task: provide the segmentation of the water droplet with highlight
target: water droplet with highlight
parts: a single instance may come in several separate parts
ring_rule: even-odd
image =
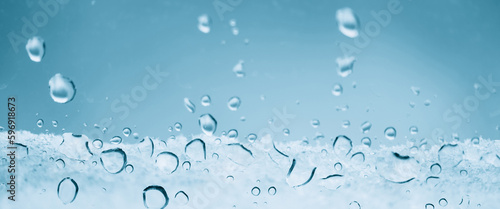
[[[125,137],[129,137],[131,133],[131,129],[127,127],[125,127],[122,132]]]
[[[258,196],[260,193],[260,188],[256,187],[253,187],[251,191],[251,192],[254,196]]]
[[[122,138],[119,136],[115,136],[111,138],[110,141],[111,144],[115,144],[115,145],[123,143],[122,142]]]
[[[430,106],[431,102],[429,99],[428,99],[424,101],[424,105],[426,106]]]
[[[345,7],[347,8],[338,9],[336,13],[336,18],[338,26],[339,29],[341,33],[348,37],[353,38],[357,37],[359,34],[359,20],[357,16],[354,13],[352,9]]]
[[[157,167],[162,171],[168,174],[170,174],[176,171],[178,167],[179,163],[179,158],[174,153],[170,152],[162,152],[158,154],[155,161]]]
[[[229,99],[228,104],[227,104],[229,109],[232,111],[236,111],[240,107],[241,101],[239,97],[234,96]]]
[[[92,143],[95,148],[100,149],[103,147],[103,142],[99,139],[94,139]]]
[[[134,166],[130,164],[129,164],[125,167],[125,171],[128,173],[132,173],[134,170]]]
[[[227,135],[230,140],[236,140],[236,139],[238,136],[238,131],[236,129],[232,129],[230,130],[229,130]]]
[[[60,169],[66,168],[65,167],[65,161],[61,159],[57,159],[55,162],[57,167]]]
[[[441,173],[442,168],[441,168],[440,164],[436,163],[435,163],[431,165],[430,170],[433,175],[437,175]]]
[[[184,98],[184,104],[186,108],[189,112],[194,113],[196,109],[196,107],[188,98]]]
[[[337,65],[338,65],[337,72],[341,77],[346,77],[350,75],[353,71],[353,67],[355,60],[355,58],[351,56],[349,57],[340,57],[336,59]],[[353,84],[353,88],[355,88],[355,84]]]
[[[338,162],[334,164],[334,169],[337,171],[341,171],[343,166],[342,165],[340,162]]]
[[[350,121],[348,120],[344,120],[342,123],[342,127],[344,128],[348,128],[350,125]]]
[[[276,187],[272,186],[268,188],[268,194],[274,196],[275,195],[277,191]]]
[[[316,119],[312,119],[314,120],[311,120],[311,126],[314,128],[318,128],[320,124],[320,121]]]
[[[336,137],[333,143],[333,147],[334,153],[341,157],[347,156],[350,152],[352,149],[352,141],[348,137],[343,135],[340,135]]]
[[[100,162],[102,166],[108,173],[115,174],[120,173],[125,167],[127,163],[127,157],[125,153],[122,149],[118,148],[107,150],[106,150],[102,152],[100,158]]]
[[[370,122],[366,121],[361,124],[361,129],[362,133],[366,133],[365,134],[369,132],[371,130],[372,124]]]
[[[448,201],[444,198],[441,198],[439,201],[439,205],[443,207],[447,206],[448,205]]]
[[[192,140],[188,143],[186,145],[184,150],[185,150],[186,155],[194,161],[201,161],[206,159],[206,145],[204,141],[198,138]]]
[[[189,197],[184,191],[181,191],[177,192],[175,196],[173,197],[182,204],[185,205],[189,202]]]
[[[285,136],[289,136],[290,132],[291,131],[287,128],[285,128],[284,130],[283,128],[283,133]]]
[[[434,209],[434,205],[430,203],[428,203],[425,205],[425,209]]]
[[[390,140],[394,140],[396,137],[396,132],[395,128],[391,127],[389,127],[385,129],[384,133],[386,138]]]
[[[233,67],[233,71],[237,77],[241,77],[240,78],[245,76],[244,67],[243,69],[244,60],[239,60],[237,64]]]
[[[75,85],[74,84],[69,78],[65,77],[58,73],[58,74],[54,75],[49,81],[49,89],[51,97],[55,102],[60,103],[66,103],[70,102],[74,98],[76,91]]]
[[[410,134],[414,135],[417,134],[418,134],[418,127],[416,126],[411,126],[409,129]]]
[[[361,139],[361,143],[366,146],[369,147],[371,146],[371,139],[369,137],[365,137]]]
[[[182,129],[182,124],[178,122],[177,121],[174,125],[175,130],[177,131],[181,131]]]
[[[186,162],[183,162],[182,166],[184,170],[190,170],[191,166],[191,163],[188,161],[184,161]]]
[[[198,17],[198,29],[203,33],[209,33],[210,31],[211,24],[211,20],[209,16],[205,14],[204,14]]]
[[[40,128],[42,128],[44,124],[44,121],[42,119],[38,119],[40,120],[37,120],[36,125]]]
[[[79,190],[78,184],[71,178],[70,177],[66,177],[60,181],[58,185],[57,192],[59,198],[62,202],[64,205],[72,203],[76,198]]]
[[[213,116],[209,114],[202,114],[199,119],[199,123],[200,127],[203,132],[204,133],[209,136],[212,136],[213,134],[216,130],[217,126],[217,122]]]
[[[420,93],[420,88],[419,87],[411,86],[411,88],[410,88],[413,93],[418,96]]]
[[[167,194],[167,193],[163,187],[155,185],[153,185],[146,187],[143,191],[143,202],[145,207],[148,208],[156,208],[163,209],[167,206],[169,202],[169,198]]]
[[[58,122],[55,120],[53,120],[52,123],[53,127],[57,127],[58,126]]]
[[[209,95],[203,95],[201,99],[201,102],[202,106],[210,106],[211,103],[211,99]]]
[[[256,138],[257,140],[257,135],[253,133],[252,133],[247,136],[247,140],[250,142],[255,142]]]
[[[34,62],[40,62],[44,56],[45,52],[45,44],[44,40],[40,37],[35,36],[35,37],[30,38],[27,42],[27,43],[25,47],[29,56],[30,59]]]
[[[343,92],[343,88],[340,84],[336,84],[333,86],[332,93],[335,96],[340,96]]]

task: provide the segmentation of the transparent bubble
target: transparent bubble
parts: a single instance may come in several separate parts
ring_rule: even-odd
[[[72,203],[76,198],[79,190],[78,184],[71,178],[70,177],[66,177],[60,181],[58,185],[57,192],[59,198],[62,202],[64,205]]]
[[[209,136],[212,136],[213,134],[216,130],[217,126],[217,122],[213,116],[209,114],[202,114],[199,119],[199,123],[200,127],[203,132],[204,133]]]
[[[390,140],[394,140],[396,137],[396,132],[395,128],[391,127],[389,127],[385,129],[384,133],[386,138]]]
[[[273,196],[274,195],[275,195],[277,191],[276,188],[277,187],[272,186],[268,188],[268,194]]]
[[[443,207],[447,206],[448,205],[448,201],[444,198],[441,198],[439,201],[439,205]]]
[[[122,132],[125,137],[129,137],[131,133],[131,129],[127,127],[125,127],[122,131]]]
[[[253,187],[251,191],[251,192],[254,196],[258,196],[260,193],[260,188],[256,187]]]
[[[167,193],[163,187],[155,185],[153,185],[146,187],[143,191],[143,202],[145,207],[148,208],[158,208],[163,209],[167,206],[169,202],[169,198],[167,194]]]

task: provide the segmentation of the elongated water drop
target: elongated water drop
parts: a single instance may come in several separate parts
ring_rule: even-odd
[[[71,203],[75,200],[79,190],[78,184],[71,178],[70,177],[66,177],[60,181],[58,185],[57,192],[59,198],[65,205]]]
[[[58,74],[54,75],[49,81],[49,89],[51,97],[55,102],[60,103],[67,103],[73,100],[74,97],[76,92],[76,89],[74,84],[69,78],[65,77],[58,73]]]
[[[347,156],[350,152],[352,149],[352,141],[348,137],[343,135],[340,135],[336,137],[333,143],[333,147],[334,153],[341,157]]]
[[[106,150],[101,153],[100,162],[103,168],[108,172],[112,174],[116,174],[121,172],[125,167],[127,163],[127,157],[125,153],[122,149],[118,148],[114,148],[116,149],[112,149]]]
[[[194,113],[196,109],[195,105],[187,98],[184,98],[184,104],[186,108],[189,112]]]
[[[36,36],[29,39],[25,47],[29,56],[30,59],[35,62],[40,62],[44,56],[45,52],[45,44],[44,40],[40,37],[39,37]]]
[[[236,111],[240,107],[241,101],[239,97],[233,96],[235,97],[231,97],[228,101],[228,105],[227,103],[229,109],[232,111]]]
[[[338,26],[339,29],[341,33],[348,37],[353,38],[357,37],[359,34],[359,21],[358,17],[354,14],[353,10],[349,8],[343,8],[336,11],[336,18]]]
[[[115,136],[111,138],[110,141],[111,144],[116,144],[114,145],[119,144],[122,142],[122,138],[119,136]]]
[[[122,132],[125,137],[129,137],[131,133],[131,129],[127,127],[125,127]]]
[[[44,121],[42,119],[38,119],[40,120],[37,120],[36,125],[40,128],[42,128],[44,124]]]
[[[419,87],[411,86],[410,88],[413,93],[418,96],[420,93],[420,88]]]
[[[371,130],[372,124],[370,122],[366,121],[361,124],[361,129],[362,133],[367,133]]]
[[[338,75],[339,75],[342,77],[346,77],[350,75],[353,71],[353,67],[355,60],[355,58],[351,56],[349,57],[340,57],[336,59],[337,65],[338,66],[337,71]]]
[[[204,14],[198,17],[198,29],[203,33],[209,33],[211,28],[211,20],[209,16],[205,14]]]
[[[199,123],[200,127],[203,132],[204,133],[209,136],[212,136],[216,130],[217,126],[217,122],[213,116],[209,114],[202,114],[199,119]]]
[[[146,187],[143,191],[143,202],[145,207],[148,208],[158,208],[163,209],[167,206],[169,202],[169,198],[167,194],[167,193],[163,187],[155,185],[153,185]]]

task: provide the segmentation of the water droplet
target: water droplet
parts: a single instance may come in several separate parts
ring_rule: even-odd
[[[129,164],[125,167],[125,171],[128,173],[132,173],[134,170],[134,166],[130,164]]]
[[[122,138],[119,136],[115,136],[110,139],[110,143],[117,145],[118,144],[122,143]]]
[[[235,96],[230,98],[227,105],[228,105],[228,107],[231,111],[235,111],[238,110],[239,107],[241,103],[241,101],[239,97],[238,97]]]
[[[287,128],[285,128],[284,130],[283,128],[283,133],[285,136],[289,136],[290,132],[291,131]]]
[[[195,161],[199,161],[207,159],[206,158],[206,146],[204,141],[198,138],[190,141],[185,147],[185,152],[187,156]]]
[[[116,174],[121,172],[125,167],[127,163],[127,157],[125,153],[122,149],[118,148],[107,150],[106,150],[102,152],[100,158],[100,162],[104,169],[108,172],[112,174]]]
[[[439,201],[439,205],[443,207],[447,206],[448,202],[445,198],[441,198]]]
[[[338,162],[334,164],[334,167],[336,171],[341,171],[343,166],[342,165],[340,162]]]
[[[210,32],[211,20],[209,16],[205,14],[204,14],[198,17],[198,29],[203,33],[208,33]]]
[[[186,162],[183,162],[182,166],[184,170],[190,170],[191,166],[191,163],[188,161],[184,161]]]
[[[354,201],[349,204],[349,209],[361,209],[361,207],[359,203],[356,201]]]
[[[355,164],[359,164],[364,162],[365,160],[365,155],[361,152],[356,152],[358,153],[354,153],[351,157],[351,161]]]
[[[211,99],[209,95],[203,95],[201,99],[201,102],[202,106],[210,106],[211,103]]]
[[[170,174],[176,171],[178,167],[179,163],[179,161],[178,156],[171,152],[162,152],[158,154],[156,159],[155,162],[158,168],[162,171],[168,173],[166,174]]]
[[[371,139],[369,137],[365,137],[361,139],[361,143],[364,145],[368,146],[369,148],[371,145]]]
[[[233,74],[234,72],[236,76],[241,78],[245,76],[244,67],[243,69],[244,60],[239,60],[237,64],[233,67]]]
[[[431,102],[429,99],[428,99],[424,101],[424,105],[426,106],[430,106]]]
[[[410,134],[414,135],[417,134],[418,134],[418,127],[416,126],[411,126],[409,129]]]
[[[235,36],[239,34],[239,29],[237,27],[233,27],[232,30],[233,35],[235,35]]]
[[[478,137],[473,137],[471,140],[472,143],[476,145],[478,145],[480,141]]]
[[[277,192],[276,187],[272,186],[270,187],[269,187],[268,191],[269,195],[270,195],[274,196],[276,193]]]
[[[430,203],[428,203],[425,205],[425,209],[434,209],[434,205]]]
[[[463,159],[464,152],[458,145],[454,144],[445,144],[440,148],[438,152],[438,158],[440,163],[441,161],[441,165],[447,167],[453,167],[459,164]]]
[[[362,133],[367,133],[371,130],[372,124],[370,122],[366,121],[361,124],[361,129]]]
[[[57,127],[58,126],[58,122],[55,120],[53,120],[52,123],[53,127]]]
[[[58,73],[58,74],[54,75],[49,81],[49,86],[50,94],[53,100],[58,103],[66,103],[70,102],[74,98],[76,91],[75,85],[74,84],[69,78],[65,77]]]
[[[30,38],[27,42],[26,46],[25,47],[29,56],[30,59],[35,62],[40,62],[44,56],[45,52],[45,44],[44,40],[40,37],[35,36],[35,37]]]
[[[55,161],[56,165],[59,169],[61,169],[65,168],[65,161],[61,159],[59,159]]]
[[[79,189],[78,185],[77,184],[72,178],[68,177],[66,177],[60,181],[58,185],[57,192],[59,198],[63,203],[64,205],[72,203],[75,199],[78,193]]]
[[[122,132],[125,137],[129,137],[131,133],[131,129],[127,127],[125,127],[122,131]]]
[[[353,71],[353,66],[355,61],[355,57],[351,56],[349,57],[340,57],[336,59],[337,65],[338,65],[337,72],[341,77],[346,77],[350,75]],[[353,83],[353,88],[355,88],[355,83]]]
[[[253,133],[249,134],[247,137],[247,139],[249,142],[253,142],[257,139],[257,135]]]
[[[251,192],[254,196],[258,196],[260,193],[260,188],[256,187],[253,187],[251,191]]]
[[[320,124],[320,121],[316,119],[312,119],[314,120],[311,120],[311,124],[313,128],[318,128]]]
[[[230,175],[226,177],[226,180],[230,182],[234,181],[234,177],[231,175]]]
[[[344,120],[342,123],[342,127],[344,128],[348,128],[350,125],[350,121],[348,120]]]
[[[461,170],[460,173],[461,176],[467,176],[468,174],[469,173],[465,170]]]
[[[238,136],[238,131],[234,129],[230,129],[232,130],[229,130],[227,135],[230,140],[236,140],[236,139]]]
[[[419,87],[411,86],[411,88],[410,88],[413,93],[418,96],[420,93],[420,88]]]
[[[221,139],[220,138],[216,138],[214,141],[214,143],[218,145],[219,144],[221,143]]]
[[[390,140],[394,140],[396,137],[396,132],[395,128],[391,127],[389,127],[385,129],[384,133],[386,138]]]
[[[184,191],[180,191],[176,193],[175,198],[176,199],[182,204],[184,205],[188,203],[189,201],[189,197]]]
[[[175,130],[177,131],[181,131],[182,129],[182,124],[178,122],[177,121],[174,125]]]
[[[409,102],[409,106],[412,108],[414,108],[416,104],[413,102]]]
[[[36,125],[40,128],[42,128],[44,124],[44,121],[42,119],[38,119],[40,120],[37,120]]]
[[[160,186],[154,185],[153,185],[146,187],[143,191],[143,202],[145,207],[148,208],[158,208],[163,209],[167,206],[169,202],[169,198],[164,188]]]
[[[103,142],[99,139],[94,139],[92,143],[95,148],[100,149],[103,147]]]
[[[212,156],[213,159],[218,160],[219,159],[219,155],[217,153],[213,153]]]
[[[338,9],[336,13],[336,18],[339,29],[341,33],[348,37],[353,38],[357,37],[359,34],[358,29],[359,31],[359,20],[357,16],[354,13],[352,9],[345,7],[347,8]]]
[[[340,135],[336,137],[333,143],[333,147],[334,153],[341,157],[346,156],[349,154],[352,149],[352,142],[348,137],[343,135]]]
[[[184,104],[186,108],[189,112],[194,113],[196,109],[195,105],[187,98],[184,98]]]
[[[214,135],[213,134],[216,130],[217,126],[217,122],[212,115],[208,114],[204,114],[200,116],[199,120],[199,124],[202,130],[206,135],[210,136]]]
[[[340,96],[343,92],[343,87],[339,84],[334,84],[332,91],[332,94],[335,96]]]
[[[430,170],[433,175],[437,175],[441,173],[442,168],[441,168],[440,164],[436,163],[435,163],[431,165]]]

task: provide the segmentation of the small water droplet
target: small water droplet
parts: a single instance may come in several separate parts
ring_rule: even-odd
[[[209,95],[203,95],[201,99],[201,102],[202,106],[210,106],[211,103],[211,99]]]
[[[190,170],[191,166],[191,163],[188,161],[184,161],[186,162],[183,162],[182,166],[184,170]]]
[[[187,98],[184,98],[184,104],[186,108],[189,112],[194,113],[196,109],[195,105]]]
[[[44,40],[40,37],[35,36],[35,37],[30,38],[27,42],[27,43],[25,47],[29,56],[30,59],[34,62],[40,62],[44,56],[45,52],[45,44]]]
[[[60,181],[58,185],[57,192],[59,198],[63,203],[64,205],[72,203],[75,200],[79,190],[79,188],[77,184],[72,178],[68,177],[66,177]]]
[[[94,139],[92,143],[95,148],[100,149],[103,147],[103,142],[99,139]]]
[[[348,128],[350,125],[350,121],[348,120],[344,120],[342,123],[342,127],[344,128]]]
[[[434,209],[434,205],[430,203],[428,203],[425,205],[425,209]]]
[[[58,73],[58,74],[54,75],[49,81],[49,88],[51,97],[55,102],[60,103],[67,103],[73,100],[74,97],[76,92],[76,89],[74,84],[69,78],[65,77]]]
[[[125,137],[129,137],[131,133],[131,129],[127,127],[125,127],[122,132]]]
[[[436,163],[435,163],[431,165],[430,170],[433,175],[437,175],[441,173],[442,168],[441,168],[440,164]]]
[[[277,191],[276,187],[272,186],[270,188],[269,186],[268,193],[268,194],[274,196],[275,195]]]
[[[57,159],[55,162],[57,167],[60,169],[66,168],[65,167],[65,161],[61,159]]]
[[[233,67],[233,74],[234,72],[236,76],[241,78],[242,77],[246,76],[245,75],[243,64],[244,64],[244,60],[239,60],[237,64]]]
[[[285,136],[289,136],[290,132],[291,131],[287,128],[285,128],[284,130],[283,128],[283,133]]]
[[[57,127],[58,126],[58,122],[55,120],[53,120],[52,123],[53,127]]]
[[[416,126],[411,126],[409,129],[410,134],[414,135],[417,134],[418,134],[418,127]]]
[[[227,135],[230,140],[236,140],[236,139],[238,136],[238,131],[236,129],[232,129],[230,130],[229,130]]]
[[[355,61],[355,57],[351,56],[349,57],[340,57],[336,59],[337,65],[338,65],[337,72],[341,77],[346,77],[350,75],[353,71],[353,66]],[[353,84],[353,88],[355,88],[356,84],[354,82]]]
[[[362,133],[367,133],[371,130],[372,124],[370,122],[366,121],[361,124],[361,129]]]
[[[181,131],[182,129],[182,124],[178,122],[177,121],[174,125],[175,130],[177,131]]]
[[[143,202],[145,207],[148,208],[158,208],[163,209],[167,206],[169,202],[169,198],[167,194],[167,193],[163,187],[155,185],[153,185],[146,187],[143,191]]]
[[[420,93],[420,88],[419,87],[411,86],[410,88],[413,93],[418,96]]]
[[[205,134],[211,137],[216,130],[217,126],[217,122],[213,116],[209,114],[202,114],[199,119],[199,123],[200,127]]]
[[[258,196],[260,193],[260,188],[256,187],[253,187],[251,191],[251,192],[254,196]]]
[[[130,164],[129,164],[125,167],[125,171],[128,173],[132,173],[134,170],[134,166]]]
[[[311,120],[311,126],[314,128],[318,128],[320,124],[320,121],[316,119],[312,119],[314,120]]]
[[[414,108],[416,104],[413,102],[409,102],[409,106],[412,108]]]
[[[356,201],[354,201],[349,204],[349,209],[361,209],[361,207],[359,203]]]
[[[237,27],[233,27],[232,30],[233,35],[235,35],[235,36],[239,34],[239,29]]]
[[[445,198],[441,198],[439,201],[439,205],[443,207],[447,206],[448,202]]]
[[[348,37],[353,38],[357,37],[359,34],[359,20],[357,16],[354,13],[352,9],[345,7],[347,8],[338,9],[336,13],[336,18],[338,26],[339,29],[341,33]]]
[[[361,142],[362,144],[367,146],[368,147],[372,146],[371,145],[371,139],[369,137],[365,137],[361,139]]]
[[[40,128],[42,128],[44,124],[44,121],[42,119],[38,119],[40,120],[37,120],[36,125]]]
[[[252,133],[247,136],[247,140],[252,143],[257,139],[257,135],[253,133]]]
[[[234,96],[229,99],[228,104],[227,104],[229,109],[232,111],[236,111],[240,107],[241,101],[239,97]]]
[[[471,140],[472,143],[476,145],[478,145],[480,141],[478,137],[473,137]]]
[[[236,20],[235,19],[231,19],[229,22],[229,24],[231,27],[235,27],[236,25]]]
[[[110,143],[117,145],[118,144],[122,143],[122,138],[119,136],[115,136],[110,139]]]
[[[424,101],[424,105],[426,106],[430,106],[431,102],[429,99],[428,99]]]
[[[211,20],[209,16],[205,14],[204,14],[198,17],[198,29],[203,33],[209,33],[210,31],[211,24]]]
[[[334,84],[332,91],[332,94],[335,96],[340,96],[343,92],[343,87],[339,84]]]
[[[340,162],[338,162],[334,164],[334,167],[336,171],[341,171],[343,166],[342,165]]]
[[[465,170],[461,170],[460,173],[461,176],[467,176],[468,174],[469,173]]]
[[[121,172],[125,167],[127,163],[127,157],[125,153],[122,149],[118,148],[107,150],[106,150],[102,152],[100,158],[100,162],[104,169],[108,172],[112,174],[116,174]]]
[[[394,140],[396,137],[396,132],[395,128],[391,127],[389,127],[385,129],[384,133],[386,138],[390,140]]]

